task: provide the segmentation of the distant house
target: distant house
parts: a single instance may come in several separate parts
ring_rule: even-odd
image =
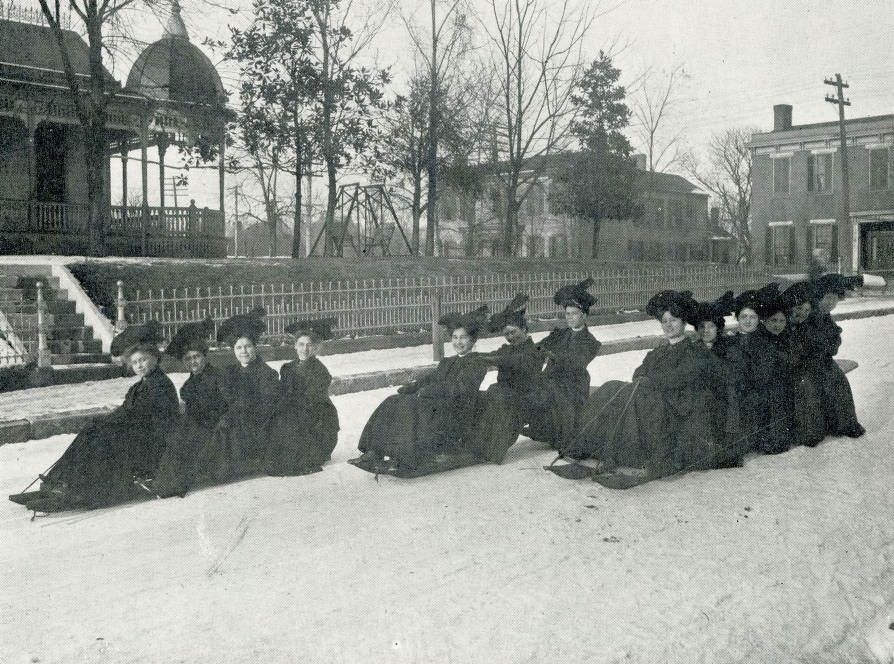
[[[225,253],[223,198],[224,187],[223,130],[229,115],[221,80],[207,56],[190,42],[176,0],[162,39],[146,46],[135,62],[123,87],[106,71],[107,89],[113,94],[108,106],[105,138],[110,159],[122,159],[122,191],[127,192],[128,162],[133,162],[129,174],[142,182],[142,200],[114,205],[107,186],[105,194],[105,228],[107,251],[120,255],[154,255],[221,256]],[[84,253],[89,239],[86,227],[88,205],[83,134],[63,70],[62,57],[51,29],[42,23],[40,11],[6,9],[0,21],[0,253]],[[199,143],[217,146],[219,158],[220,210],[185,205],[173,207],[164,200],[164,157],[166,148],[179,144],[193,145]],[[64,41],[76,76],[83,86],[89,79],[88,46],[76,32],[63,30]],[[158,175],[161,205],[148,206],[148,178]],[[149,169],[147,150],[156,151],[160,160]]]
[[[840,219],[842,187],[838,121],[801,125],[792,125],[792,106],[781,104],[774,107],[774,126],[772,131],[755,135],[750,145],[753,156],[753,182],[751,230],[756,246],[755,258],[775,269],[801,269],[812,255],[833,268],[849,272],[873,272],[894,273],[894,177],[892,159],[894,152],[894,114],[847,119],[846,126],[850,190],[850,218],[843,228]]]
[[[647,171],[640,154],[637,165],[642,212],[634,218],[602,221],[599,229],[597,258],[606,261],[712,261],[729,260],[732,238],[716,229],[708,212],[708,195],[684,178],[673,174]],[[591,257],[593,226],[587,221],[557,212],[550,198],[550,188],[556,172],[566,154],[549,156],[549,162],[522,205],[519,215],[518,255],[529,257]],[[484,189],[484,193],[473,200],[462,192],[448,191],[441,195],[439,231],[444,255],[492,256],[497,253],[501,243],[502,195],[498,179],[493,176]]]

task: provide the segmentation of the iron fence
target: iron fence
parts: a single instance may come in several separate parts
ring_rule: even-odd
[[[119,311],[129,323],[159,320],[166,338],[170,339],[180,325],[210,316],[216,325],[230,316],[262,305],[266,310],[267,331],[262,340],[275,344],[283,339],[285,325],[297,319],[326,316],[337,318],[336,334],[341,337],[427,332],[432,329],[433,304],[437,299],[441,311],[468,310],[486,302],[497,312],[518,292],[529,295],[528,314],[531,318],[554,319],[561,315],[551,298],[559,287],[591,277],[595,281],[589,291],[599,298],[593,313],[641,310],[654,292],[667,288],[688,289],[699,299],[714,298],[727,289],[738,290],[761,286],[770,279],[767,271],[727,265],[701,264],[697,265],[633,267],[628,269],[610,268],[585,272],[557,272],[546,274],[503,274],[279,284],[260,284],[220,287],[161,289],[157,291],[137,291],[131,301],[123,302],[123,289],[119,283]]]

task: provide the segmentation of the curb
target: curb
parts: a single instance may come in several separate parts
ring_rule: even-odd
[[[113,407],[95,407],[93,408],[38,415],[31,419],[0,421],[0,445],[38,440],[54,435],[79,432],[92,418],[112,412]],[[436,363],[424,365],[333,377],[329,394],[335,396],[400,385],[415,379],[434,367]],[[604,342],[599,355],[607,355],[640,350],[649,350],[658,346],[662,338],[661,334]],[[832,315],[835,321],[884,316],[894,314],[894,307],[884,307]]]

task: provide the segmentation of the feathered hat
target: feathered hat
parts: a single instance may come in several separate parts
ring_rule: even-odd
[[[686,321],[697,328],[701,323],[710,321],[717,327],[718,331],[722,330],[725,325],[725,316],[729,315],[733,310],[734,302],[733,291],[726,291],[721,297],[713,301],[697,302],[692,314],[691,318]]]
[[[525,328],[525,316],[527,305],[529,299],[527,295],[523,294],[517,294],[507,305],[502,311],[493,315],[490,319],[488,326],[491,331],[496,332],[500,331],[508,325],[510,325],[521,328]]]
[[[261,305],[247,313],[234,315],[222,322],[218,330],[218,339],[231,345],[236,340],[243,337],[250,338],[255,344],[266,329],[264,318],[266,311]]]
[[[187,323],[179,328],[165,350],[167,354],[182,360],[187,351],[207,352],[208,347],[208,339],[214,330],[214,322],[209,316],[199,322]]]
[[[782,302],[786,309],[790,309],[806,302],[813,302],[816,298],[816,290],[814,285],[807,281],[800,281],[792,284],[785,289],[781,294]]]
[[[144,323],[130,325],[112,340],[110,351],[111,356],[119,357],[129,355],[136,347],[144,346],[155,349],[156,354],[158,354],[158,347],[162,339],[160,324],[155,320],[150,320]]]
[[[320,319],[310,319],[294,321],[286,326],[284,331],[297,337],[303,335],[307,335],[320,340],[327,340],[333,338],[333,328],[337,326],[337,319],[333,318],[322,318]]]
[[[487,323],[489,308],[486,303],[469,312],[463,313],[454,312],[445,314],[438,320],[439,324],[444,326],[451,331],[461,328],[466,330],[471,337],[477,337],[480,331]]]
[[[775,282],[771,282],[757,291],[757,303],[758,307],[757,312],[761,319],[766,319],[779,312],[785,313],[787,309],[786,302],[779,289],[781,284]]]
[[[589,312],[589,309],[597,303],[597,297],[589,293],[588,290],[593,284],[595,280],[588,278],[576,284],[568,285],[562,287],[554,294],[554,302],[560,306],[573,306],[578,308],[585,314]]]
[[[694,299],[691,291],[684,291],[666,290],[658,293],[651,298],[647,304],[646,309],[647,314],[652,317],[660,320],[665,311],[669,311],[672,315],[685,321],[691,320],[697,307],[697,303]]]
[[[830,273],[819,276],[815,282],[815,288],[818,299],[827,293],[835,293],[840,297],[844,297],[847,291],[853,291],[855,288],[863,286],[864,280],[863,275],[845,276],[838,273]]]

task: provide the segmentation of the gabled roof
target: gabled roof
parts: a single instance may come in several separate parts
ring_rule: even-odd
[[[24,81],[60,85],[66,85],[62,59],[57,42],[50,28],[46,26],[4,19],[0,19],[0,70],[5,77]],[[89,51],[87,45],[80,35],[70,30],[63,30],[63,40],[76,74],[89,77]],[[111,73],[105,70],[107,80],[111,83],[115,81]]]

